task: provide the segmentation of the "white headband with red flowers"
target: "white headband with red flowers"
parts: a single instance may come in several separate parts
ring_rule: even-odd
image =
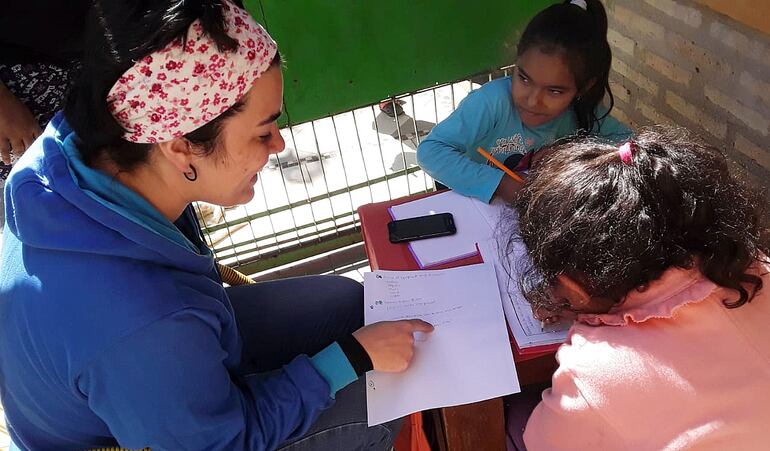
[[[223,9],[226,33],[238,42],[237,50],[227,52],[218,50],[216,43],[204,32],[200,21],[196,20],[190,25],[185,39],[180,37],[165,47],[145,56],[123,74],[110,90],[106,99],[110,112],[125,130],[124,139],[138,143],[152,143],[168,141],[186,134],[210,122],[235,104],[261,75],[268,69],[277,51],[277,45],[263,28],[246,12],[227,1],[223,1]]]

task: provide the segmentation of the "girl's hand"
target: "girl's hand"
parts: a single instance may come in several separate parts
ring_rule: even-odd
[[[0,82],[0,160],[6,164],[11,164],[11,150],[18,159],[24,152],[40,134],[41,130],[28,108],[23,104]]]
[[[380,322],[368,325],[356,331],[353,335],[368,353],[375,370],[386,372],[400,372],[407,369],[414,355],[414,332],[428,333],[433,331],[433,326],[425,321],[415,319],[407,320]]]
[[[535,318],[543,323],[543,325],[550,325],[555,324],[561,321],[562,317],[561,313],[552,311],[545,309],[541,308],[533,309],[533,314]]]
[[[515,200],[519,191],[523,188],[522,184],[514,180],[510,176],[504,175],[499,184],[495,192],[495,196],[499,197],[509,204],[513,203]]]

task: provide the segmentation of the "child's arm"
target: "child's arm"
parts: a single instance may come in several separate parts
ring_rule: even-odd
[[[531,414],[524,432],[524,440],[529,451],[550,450],[627,449],[624,438],[602,414],[581,389],[585,382],[575,376],[569,368],[570,354],[576,352],[569,343],[562,346],[557,357],[561,364],[552,377],[552,387],[543,392],[542,399]]]
[[[559,366],[553,375],[551,387],[543,392],[543,399],[531,413],[524,432],[524,442],[530,451],[546,450],[629,449],[625,440],[627,431],[622,430],[622,419],[612,418],[618,410],[612,408],[618,401],[617,385],[628,384],[626,380],[619,380],[609,361],[615,362],[619,365],[626,365],[625,361],[612,355],[608,356],[607,345],[603,341],[596,345],[586,343],[585,338],[575,334],[574,325],[571,333],[556,355]],[[609,393],[607,387],[616,387],[614,392]]]
[[[493,102],[489,101],[485,92],[480,92],[482,88],[465,98],[450,116],[435,126],[427,138],[421,142],[417,150],[417,159],[419,164],[430,176],[463,195],[475,197],[488,203],[494,194],[504,174],[501,170],[472,160],[466,153],[475,152],[484,138],[492,129],[498,116]]]
[[[520,182],[516,181],[510,177],[504,176],[500,181],[500,182],[494,193],[494,195],[500,198],[507,203],[511,204],[515,201],[524,185]]]

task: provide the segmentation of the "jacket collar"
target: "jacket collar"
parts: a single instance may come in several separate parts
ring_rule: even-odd
[[[720,287],[704,276],[696,269],[668,268],[660,278],[650,283],[643,291],[633,290],[618,304],[614,306],[605,314],[579,314],[576,320],[592,325],[606,325],[619,326],[631,323],[640,323],[652,318],[669,318],[673,316],[678,308],[688,304],[700,302],[707,298]]]

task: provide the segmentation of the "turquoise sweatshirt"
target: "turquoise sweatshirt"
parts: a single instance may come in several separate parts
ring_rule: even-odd
[[[461,194],[477,198],[489,203],[505,172],[492,166],[475,150],[481,146],[502,163],[513,155],[523,155],[536,150],[560,138],[573,134],[577,129],[577,120],[571,107],[548,123],[532,128],[523,124],[513,103],[511,94],[512,80],[510,76],[491,81],[469,94],[449,117],[435,126],[430,134],[419,146],[417,152],[418,163],[430,176]],[[621,142],[630,138],[633,132],[609,115],[600,121],[599,131],[594,133],[613,142]],[[597,117],[602,117],[607,110],[601,107],[596,110]]]

